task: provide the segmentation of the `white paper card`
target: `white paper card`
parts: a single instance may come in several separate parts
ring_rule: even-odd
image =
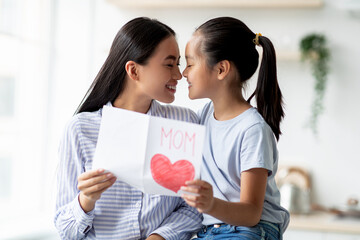
[[[93,169],[103,168],[111,172],[120,180],[146,193],[168,195],[175,195],[179,194],[178,190],[184,185],[185,181],[199,178],[205,132],[205,127],[201,125],[151,116],[118,108],[104,106],[102,113],[102,118],[98,141],[93,163]]]

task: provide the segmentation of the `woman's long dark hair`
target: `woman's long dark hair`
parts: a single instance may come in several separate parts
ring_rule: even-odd
[[[113,42],[108,56],[96,77],[76,111],[76,113],[96,111],[102,107],[109,101],[113,102],[123,90],[125,86],[126,71],[125,68],[126,63],[131,60],[141,65],[145,65],[154,52],[159,43],[170,36],[175,36],[175,32],[168,26],[156,20],[144,17],[140,17],[132,20],[125,24],[118,32]]]
[[[243,22],[237,19],[229,17],[222,17],[209,20],[200,26],[196,31],[201,34],[203,38],[200,49],[206,58],[208,66],[212,67],[222,60],[227,60],[231,62],[236,66],[240,79],[240,87],[254,74],[258,66],[259,59],[259,55],[255,47],[253,40],[256,36]],[[280,122],[284,116],[282,96],[277,80],[276,59],[275,50],[270,40],[264,36],[259,36],[258,40],[263,49],[263,54],[256,88],[254,92],[247,101],[250,103],[251,99],[255,96],[258,110],[273,131],[277,141],[281,133],[280,126]]]

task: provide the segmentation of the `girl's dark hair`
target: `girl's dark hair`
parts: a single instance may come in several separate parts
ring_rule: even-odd
[[[259,59],[259,55],[255,47],[254,40],[256,36],[243,22],[237,19],[229,17],[222,17],[209,20],[200,26],[196,31],[203,37],[200,46],[200,50],[206,58],[208,66],[212,67],[222,60],[227,60],[233,63],[237,69],[240,79],[240,87],[254,74],[258,66]],[[269,125],[278,141],[281,133],[280,126],[280,122],[284,116],[282,96],[277,80],[276,59],[275,50],[270,40],[263,36],[259,36],[258,40],[263,49],[263,54],[256,88],[254,92],[247,101],[250,103],[251,99],[255,96],[258,111]]]
[[[141,65],[145,65],[154,52],[159,43],[168,37],[175,36],[175,32],[168,26],[154,19],[144,17],[140,17],[132,20],[125,24],[118,32],[113,42],[108,56],[99,72],[94,80],[75,113],[88,112],[95,111],[99,109],[109,101],[113,102],[123,90],[125,86],[125,79],[127,74],[125,68],[126,63],[131,60]]]

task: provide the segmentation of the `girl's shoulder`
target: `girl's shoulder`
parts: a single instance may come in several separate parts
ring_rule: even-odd
[[[273,133],[271,128],[270,127],[261,115],[256,108],[252,108],[250,109],[249,109],[247,117],[242,121],[241,126],[243,129],[244,133],[251,136],[260,135],[265,135],[271,138],[274,138]]]

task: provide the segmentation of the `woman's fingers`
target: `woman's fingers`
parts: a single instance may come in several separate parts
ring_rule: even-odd
[[[86,180],[94,177],[95,176],[101,175],[104,174],[105,170],[103,169],[95,169],[97,170],[93,170],[87,171],[83,173],[78,177],[78,181],[82,180]]]
[[[105,181],[103,181],[85,188],[82,188],[81,191],[86,195],[97,195],[99,192],[100,194],[112,185],[116,181],[116,177],[113,176]],[[79,188],[80,190],[80,187]]]
[[[86,176],[82,176],[83,174],[79,176],[78,183],[78,189],[80,190],[91,187],[103,182],[107,181],[113,177],[115,176],[111,173],[102,173],[101,175],[91,174],[90,174]],[[88,176],[91,176],[91,178],[88,178]]]

